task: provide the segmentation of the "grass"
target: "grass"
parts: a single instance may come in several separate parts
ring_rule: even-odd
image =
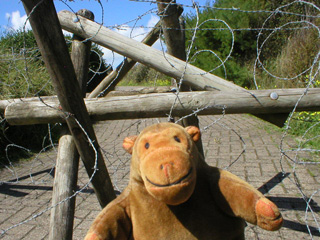
[[[171,78],[161,73],[157,72],[157,71],[146,66],[141,64],[136,64],[126,75],[121,81],[120,80],[119,86],[170,86],[171,84]]]
[[[320,112],[301,112],[297,113],[294,113],[293,117],[290,123],[289,133],[295,136],[298,136],[297,140],[300,145],[301,148],[320,149]],[[320,154],[318,153],[314,152],[316,153],[314,154]]]
[[[0,51],[0,68],[1,74],[0,79],[1,83],[0,88],[0,98],[5,99],[25,97],[31,97],[39,95],[41,96],[52,95],[54,94],[54,90],[52,85],[48,74],[44,65],[42,61],[38,59],[30,57],[30,58],[22,55],[18,55],[14,57],[5,53],[4,51]]]
[[[152,87],[159,86],[170,86],[171,84],[170,80],[166,79],[159,79],[153,80],[149,79],[139,82],[133,80],[123,79],[119,84],[119,86],[148,86]]]
[[[23,36],[24,33],[17,33],[17,35],[10,35],[5,38],[1,38],[0,45],[0,99],[6,99],[30,97],[38,96],[54,95],[54,90],[48,73],[40,56],[39,50],[35,48],[28,48],[24,51],[19,51],[19,42],[15,37],[21,37],[21,41],[25,40]],[[45,143],[44,138],[48,133],[48,125],[17,126],[10,126],[7,122],[3,120],[3,116],[0,116],[1,123],[0,126],[0,167],[13,162],[30,159],[35,152],[39,152]]]
[[[281,47],[280,52],[273,52],[275,56],[271,57],[267,51],[264,55],[264,50],[267,50],[273,47],[272,45],[273,41],[270,41],[271,46],[263,48],[260,57],[264,67],[269,73],[265,72],[260,66],[256,71],[256,80],[260,89],[285,88],[302,88],[306,87],[310,79],[309,75],[311,71],[305,71],[313,65],[315,66],[314,73],[317,66],[318,62],[314,62],[320,49],[318,32],[312,28],[307,28],[305,29],[296,30],[289,32],[279,31],[279,35],[275,34],[272,39],[277,43],[277,39],[286,39],[283,46]],[[320,80],[318,73],[315,77],[314,81]],[[305,27],[305,24],[299,25],[294,27]],[[254,62],[250,62],[250,66],[254,66]],[[319,21],[314,23],[318,25]]]
[[[314,161],[320,161],[316,159],[318,159],[320,155],[318,151],[320,148],[320,112],[297,112],[293,114],[293,115],[289,123],[287,119],[286,125],[289,124],[288,133],[291,136],[295,139],[296,145],[295,147],[299,147],[305,149],[311,149],[310,154]],[[264,124],[260,126],[260,127],[269,134],[276,132],[282,134],[286,130],[286,126],[280,128],[272,124]],[[311,159],[304,159],[309,161]],[[255,116],[249,115],[251,116],[256,118]]]
[[[266,57],[263,62],[264,66],[273,76],[259,68],[256,73],[256,78],[259,89],[290,88],[304,88],[308,86],[315,88],[320,88],[320,75],[314,73],[316,72],[304,71],[313,65],[317,68],[318,61],[314,62],[316,56],[320,50],[319,39],[318,32],[311,28],[306,29],[298,30],[290,34],[280,52],[274,57]],[[319,135],[320,131],[320,112],[299,112],[293,114],[292,119],[286,124],[289,124],[288,133],[296,138],[297,144],[302,148],[320,150],[320,139]],[[316,156],[319,156],[319,152],[313,151]],[[278,130],[284,131],[286,129],[284,128]]]

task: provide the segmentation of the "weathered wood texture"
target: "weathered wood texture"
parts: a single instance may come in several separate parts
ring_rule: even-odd
[[[129,90],[128,87],[124,86],[116,86],[114,90],[115,91],[110,92],[108,96],[123,96],[134,95],[152,93],[160,93],[171,92],[171,87],[169,86],[146,87],[142,86],[131,86]],[[8,99],[4,100],[0,100],[0,113],[4,113],[7,106],[8,106],[13,103],[17,102],[22,103],[20,102],[34,101],[32,102],[41,101],[51,101],[51,100],[55,101],[57,100],[57,96],[43,96],[45,97],[40,97],[20,98]]]
[[[50,219],[49,238],[50,240],[59,239],[72,239],[73,227],[74,214],[75,206],[75,197],[70,198],[74,193],[76,189],[77,185],[78,168],[79,162],[79,155],[72,137],[68,130],[59,140],[59,145],[57,157],[57,163],[55,169],[55,174],[53,186],[52,208],[51,213]]]
[[[66,125],[64,125],[64,130],[61,134],[58,147],[58,151],[55,172],[52,197],[52,206],[50,218],[49,240],[61,239],[72,240],[76,197],[69,198],[76,192],[77,185],[79,162],[79,154],[77,150],[72,136]],[[73,36],[71,57],[72,61],[80,88],[82,91],[82,96],[85,97],[88,76],[91,45],[91,41],[86,41],[82,38],[75,35]],[[84,8],[76,13],[91,20],[95,19],[93,13],[85,9]]]
[[[116,86],[114,90],[115,91],[110,92],[108,96],[122,96],[135,95],[151,93],[160,93],[171,92],[171,87],[167,86],[149,87],[131,86],[129,90],[126,86]],[[30,102],[43,101],[57,101],[57,96],[43,96],[45,97],[40,97],[20,98],[8,99],[4,100],[0,100],[0,113],[4,113],[6,109],[6,107],[13,103],[17,102],[19,103],[32,101]]]
[[[136,61],[156,69],[156,70],[174,78],[179,79],[183,76],[183,82],[195,90],[213,90],[232,91],[230,90],[246,91],[245,89],[217,76],[206,72],[179,59],[152,48],[134,40],[126,37],[106,28],[95,22],[80,18],[78,22],[73,21],[74,14],[67,11],[60,11],[59,14],[60,25],[66,30],[75,33],[80,36],[92,38],[91,40],[122,55],[126,56]],[[279,121],[277,115],[271,117],[260,115],[259,117],[269,120],[279,126],[283,126],[283,121]]]
[[[89,94],[88,98],[91,98],[98,97],[100,93],[104,91],[103,95],[106,95],[112,91],[115,87],[125,76],[132,68],[136,63],[137,62],[129,58],[126,58],[122,63],[118,65],[116,69],[111,72],[108,76],[104,78],[98,86]],[[150,46],[152,45],[158,40],[160,31],[160,22],[158,22],[155,26],[147,35],[142,41],[142,43],[147,45]]]
[[[212,74],[206,72],[185,62],[161,51],[153,48],[142,43],[124,36],[94,22],[81,17],[79,17],[78,23],[72,20],[76,17],[73,13],[66,11],[60,11],[58,14],[62,28],[68,31],[83,37],[88,38],[100,45],[132,59],[143,64],[151,67],[171,77],[179,79],[183,76],[184,81],[195,89],[198,90],[244,90],[244,89],[232,83]]]
[[[167,48],[167,53],[181,60],[186,61],[185,43],[184,24],[182,24],[183,20],[181,22],[179,18],[183,11],[182,6],[176,4],[176,1],[168,0],[157,0],[158,10],[160,17],[162,25],[162,29],[164,36]],[[183,126],[197,126],[199,129],[199,121],[197,115],[191,115],[190,117],[184,118],[180,121],[178,121],[181,117],[174,116],[174,121]],[[178,87],[179,91],[188,91],[191,89],[188,83],[184,83],[181,79],[174,80],[179,82],[174,84]],[[201,138],[196,144],[200,154],[204,155],[202,142]]]
[[[15,102],[28,101],[34,101],[51,100],[55,101],[57,98],[57,96],[45,96],[43,97],[39,97],[21,98],[16,98],[10,99],[0,100],[0,113],[4,113],[6,109],[6,107]]]
[[[158,10],[158,15],[160,16],[162,29],[167,48],[167,53],[181,60],[186,60],[185,45],[185,40],[184,29],[181,29],[181,25],[179,19],[180,15],[182,14],[183,10],[182,6],[176,4],[176,1],[168,0],[157,0]]]
[[[136,86],[129,86],[131,87],[123,86],[116,86],[115,89],[108,94],[108,97],[115,96],[124,96],[137,95],[155,93],[167,93],[172,92],[172,88],[169,86],[158,86],[154,87]]]
[[[273,90],[256,90],[248,92],[212,92],[208,91],[202,92],[183,92],[179,94],[179,99],[176,103],[173,109],[173,114],[177,116],[184,116],[198,109],[204,109],[196,115],[222,114],[224,108],[226,114],[241,113],[249,113],[253,114],[268,113],[287,113],[291,112],[298,101],[305,91],[305,89],[275,89]],[[173,93],[157,93],[133,96],[111,97],[85,100],[88,111],[93,121],[108,120],[140,118],[166,117],[169,112],[172,105],[177,96]],[[62,122],[66,119],[58,109],[59,104],[58,101],[48,101],[43,103],[38,101],[15,102],[8,106],[5,113],[5,116],[10,125],[25,125],[29,124]],[[309,89],[306,95],[302,98],[297,107],[297,111],[320,111],[320,89]],[[278,99],[274,100],[269,97],[272,92],[278,94]]]
[[[83,99],[86,95],[86,91],[88,78],[89,65],[91,48],[91,41],[85,39],[75,34],[73,35],[72,44],[72,48],[71,57],[72,61],[80,88],[82,92],[82,95]],[[78,15],[86,18],[92,20],[94,20],[94,15],[92,12],[85,9],[82,9],[77,12]]]
[[[62,108],[61,112],[64,116],[75,142],[78,151],[90,177],[94,174],[92,180],[92,184],[101,206],[104,206],[116,197],[111,182],[111,181],[92,126],[86,107],[83,100],[82,95],[75,73],[73,66],[58,19],[54,5],[52,0],[43,1],[39,0],[22,0],[27,13],[39,48],[51,78]],[[96,172],[94,169],[98,169]]]

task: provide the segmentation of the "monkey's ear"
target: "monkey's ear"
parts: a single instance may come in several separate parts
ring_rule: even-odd
[[[137,136],[128,136],[130,137],[126,137],[123,142],[123,145],[122,145],[125,150],[129,153],[132,154],[133,147],[135,142],[137,138]]]
[[[197,127],[193,126],[189,126],[185,128],[185,129],[191,137],[195,143],[196,142],[200,139],[201,134],[200,131],[201,130]]]

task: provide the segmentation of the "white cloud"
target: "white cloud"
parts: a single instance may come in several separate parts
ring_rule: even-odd
[[[127,37],[134,39],[141,42],[146,35],[155,25],[159,20],[159,17],[155,16],[156,15],[151,15],[151,17],[148,22],[146,28],[140,27],[134,28],[130,28],[130,27],[126,25],[122,25],[117,29],[113,30],[116,32]],[[123,60],[124,58],[123,56],[104,48],[103,50],[104,54],[103,58],[105,59],[107,63],[111,64],[114,68],[118,66]],[[161,49],[161,45],[158,40],[153,46],[154,47],[158,49]]]
[[[28,19],[27,21],[27,15],[23,15],[22,17],[19,10],[11,13],[6,13],[6,18],[9,24],[9,26],[5,27],[9,30],[14,30],[14,31],[23,29],[24,25],[25,26],[25,30],[27,30],[27,31],[32,29],[30,23]],[[62,30],[64,35],[67,36],[72,36],[72,34],[71,33],[64,30]]]
[[[147,24],[147,27],[150,28],[154,27],[156,25],[160,19],[159,17],[155,15],[151,15],[151,17]]]
[[[26,30],[30,30],[31,28],[29,21],[28,22],[27,19],[27,15],[25,15],[21,16],[20,11],[16,11],[11,13],[6,13],[6,17],[10,25],[8,27],[9,29],[16,30],[20,30],[24,27],[25,23],[26,23],[26,27],[25,25]],[[26,22],[27,21],[27,24]]]
[[[155,26],[158,22],[160,19],[159,17],[155,15],[151,15],[151,17],[147,24],[148,27],[151,31],[151,28]],[[164,43],[161,43],[160,40],[158,40],[151,46],[157,49],[162,51],[164,47],[164,52],[165,50],[165,48]]]

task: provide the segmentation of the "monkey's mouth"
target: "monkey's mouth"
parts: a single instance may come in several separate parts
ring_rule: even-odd
[[[151,184],[157,187],[167,187],[179,184],[183,182],[185,180],[191,176],[193,169],[192,167],[191,167],[187,174],[176,181],[172,182],[173,183],[164,184],[160,184],[152,182],[147,176],[146,179],[150,184]]]

